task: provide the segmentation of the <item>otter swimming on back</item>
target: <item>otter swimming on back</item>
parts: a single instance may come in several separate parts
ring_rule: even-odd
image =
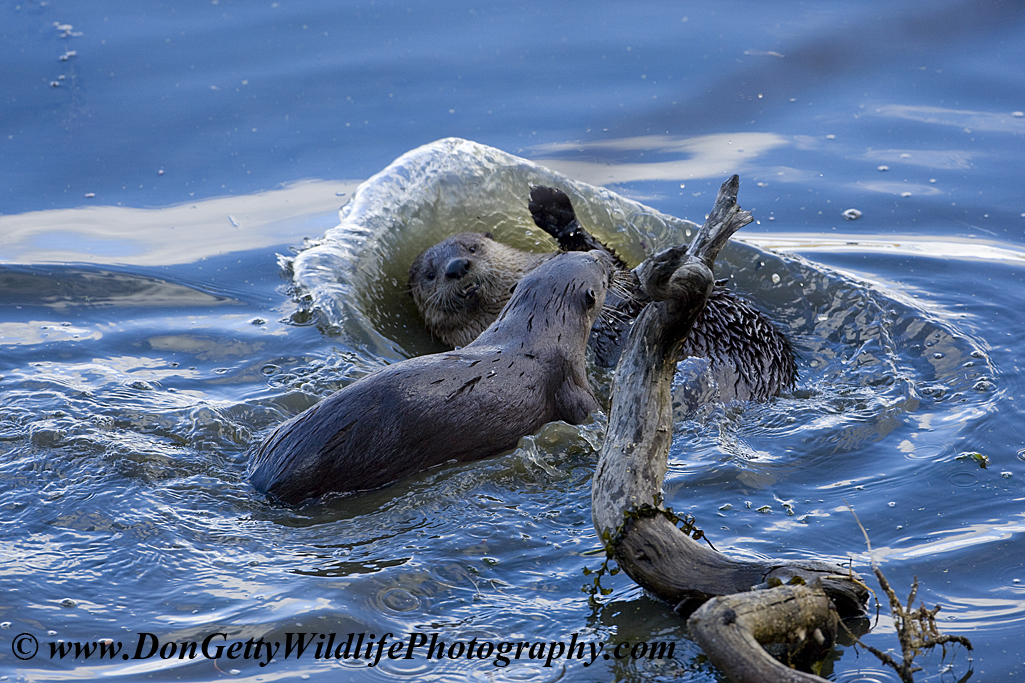
[[[465,345],[494,319],[521,275],[552,257],[551,253],[532,254],[494,241],[489,233],[461,233],[448,238],[419,254],[409,269],[409,289],[430,332],[449,346]],[[787,338],[762,314],[748,302],[718,285],[682,347],[681,357],[707,358],[720,400],[759,400],[774,397],[794,383],[797,373],[793,351]],[[634,275],[616,254],[585,230],[578,221],[568,196],[556,189],[538,186],[531,189],[529,208],[535,223],[555,238],[564,252],[592,249],[605,250],[617,265],[616,283],[606,299],[606,311],[591,333],[590,344],[598,364],[611,368],[617,361],[626,330],[648,301]]]
[[[585,354],[588,335],[603,305],[613,267],[607,255],[596,251],[567,253],[551,258],[522,278],[515,293],[493,323],[476,340],[460,350],[407,359],[362,378],[285,423],[266,438],[253,456],[248,476],[255,487],[282,502],[295,504],[330,493],[373,489],[449,460],[472,461],[513,449],[521,437],[533,433],[549,421],[562,420],[571,424],[581,424],[598,405],[586,375]]]

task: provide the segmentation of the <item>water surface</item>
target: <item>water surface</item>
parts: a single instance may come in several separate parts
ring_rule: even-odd
[[[271,427],[376,367],[431,347],[401,290],[404,262],[448,227],[424,197],[420,231],[354,233],[338,212],[362,183],[406,152],[452,135],[505,151],[572,181],[596,231],[636,258],[658,241],[687,237],[685,219],[701,222],[726,174],[741,174],[740,203],[756,217],[720,259],[721,274],[787,332],[798,350],[801,379],[793,391],[770,403],[711,407],[678,423],[665,489],[670,506],[694,515],[718,548],[741,554],[847,560],[867,575],[867,552],[846,505],[854,506],[893,585],[904,595],[917,575],[926,605],[941,603],[940,628],[973,639],[972,664],[962,649],[926,656],[918,680],[1019,680],[1025,672],[1020,650],[1025,594],[1022,315],[1025,233],[1024,11],[1014,3],[761,3],[675,4],[564,3],[557,8],[474,3],[66,2],[9,2],[0,7],[0,396],[0,674],[19,681],[121,676],[137,680],[434,678],[441,680],[719,680],[670,608],[646,596],[622,574],[604,582],[615,590],[595,609],[586,602],[584,567],[598,567],[588,488],[604,423],[548,426],[505,457],[428,471],[383,490],[297,511],[267,504],[244,480],[247,450]],[[17,660],[10,648],[22,632],[47,642],[114,639],[133,651],[140,632],[191,642],[222,631],[232,641],[285,639],[288,632],[406,634],[419,631],[458,640],[674,642],[672,660],[526,662],[383,660],[380,665],[278,657],[264,668],[258,660]],[[540,250],[510,187],[483,217],[463,168],[447,208],[477,225],[496,222],[508,240]],[[321,296],[296,303],[292,269],[331,243],[353,258]],[[866,652],[845,647],[831,666],[834,681],[897,681]],[[866,642],[886,650],[897,645],[886,611]],[[651,207],[609,224],[632,202]]]

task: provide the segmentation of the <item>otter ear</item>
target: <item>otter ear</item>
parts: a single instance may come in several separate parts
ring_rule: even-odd
[[[585,296],[586,308],[589,310],[595,306],[597,300],[595,292],[593,288],[588,288],[585,292]]]
[[[483,234],[485,238],[489,239],[493,239],[493,234],[490,232],[484,232]]]

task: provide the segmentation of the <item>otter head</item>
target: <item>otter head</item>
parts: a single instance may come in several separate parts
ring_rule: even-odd
[[[536,256],[495,242],[489,233],[464,232],[450,237],[422,252],[414,261],[409,270],[409,290],[430,331],[450,346],[463,346],[469,343],[493,322],[511,295],[511,290],[522,275],[529,262],[536,260]]]
[[[595,250],[586,252],[561,252],[526,274],[516,287],[513,296],[499,317],[498,321],[489,333],[502,334],[505,329],[517,321],[522,329],[518,333],[524,337],[548,337],[554,342],[572,348],[578,346],[582,358],[588,335],[601,312],[616,271],[613,258],[605,252]]]

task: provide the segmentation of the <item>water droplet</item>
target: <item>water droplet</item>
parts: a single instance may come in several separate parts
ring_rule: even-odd
[[[4,622],[0,622],[0,629],[7,629],[11,628],[12,624],[12,622],[6,621]]]
[[[913,193],[909,192],[903,192],[899,195],[903,198],[911,197]]]
[[[896,506],[896,503],[894,502],[889,502],[887,506],[892,508]]]
[[[85,198],[93,198],[95,197],[95,193],[89,192],[84,195]]]
[[[856,209],[853,208],[845,210],[842,214],[846,220],[856,220],[861,217],[862,213]]]
[[[779,283],[781,278],[778,274],[774,273],[771,277],[772,282],[775,284]]]
[[[877,167],[877,170],[882,171],[884,172],[889,170],[889,167],[885,165],[881,165]]]
[[[836,136],[833,134],[829,134],[825,136],[827,140],[834,140]]]
[[[931,356],[935,359],[940,359],[944,357],[944,354],[940,352],[936,352]]]
[[[1011,114],[1014,117],[1020,118],[1024,116],[1025,116],[1025,112],[1020,111],[1016,111]]]
[[[72,608],[76,607],[78,603],[73,599],[69,598],[65,598],[60,601],[60,606],[68,608]]]
[[[1004,471],[1000,473],[1003,478],[1011,478],[1013,475],[1013,473],[1009,471]]]

